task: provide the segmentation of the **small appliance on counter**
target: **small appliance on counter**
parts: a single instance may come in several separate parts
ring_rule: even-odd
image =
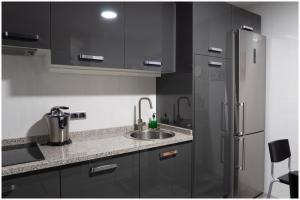
[[[70,114],[69,112],[65,112],[62,110],[68,110],[69,108],[70,107],[62,106],[56,106],[51,109],[50,113],[47,113],[45,116],[48,126],[49,139],[48,144],[50,145],[59,146],[67,144],[69,144],[72,142],[69,135],[69,128]]]

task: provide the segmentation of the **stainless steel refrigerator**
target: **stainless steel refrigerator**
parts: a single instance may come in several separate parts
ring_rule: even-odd
[[[264,168],[265,136],[264,132],[265,122],[265,66],[266,52],[265,47],[266,41],[264,36],[247,30],[237,30],[229,34],[231,39],[228,43],[228,49],[232,49],[232,59],[226,59],[201,55],[194,55],[194,68],[193,72],[194,82],[194,124],[193,129],[194,133],[193,148],[193,183],[192,196],[198,198],[235,197],[241,197],[249,198],[254,197],[263,192],[264,180]]]
[[[265,36],[246,30],[238,30],[233,33],[234,37],[233,42],[234,46],[233,51],[233,70],[234,77],[233,88],[231,112],[233,112],[234,139],[233,151],[234,153],[234,196],[242,198],[245,197],[254,197],[263,192],[264,186],[264,172],[265,138],[265,116],[266,60],[266,40]]]

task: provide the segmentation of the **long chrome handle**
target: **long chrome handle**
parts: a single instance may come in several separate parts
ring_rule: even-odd
[[[220,67],[224,64],[221,62],[209,61],[208,64],[209,66]]]
[[[37,34],[30,34],[16,33],[12,32],[4,31],[2,35],[3,38],[8,39],[20,40],[29,41],[38,41],[39,39],[39,35]]]
[[[146,60],[143,62],[145,66],[152,66],[161,67],[162,64],[161,61],[156,61]]]
[[[110,170],[116,169],[118,166],[117,164],[110,164],[108,165],[104,165],[96,167],[91,168],[90,171],[91,174],[97,173]]]
[[[249,31],[253,31],[254,29],[254,28],[246,25],[242,25],[241,28],[242,29]]]
[[[84,60],[99,61],[104,61],[104,57],[102,56],[89,55],[83,54],[79,54],[79,59]]]
[[[226,115],[227,117],[226,113],[226,109],[227,103],[221,102],[221,131],[227,131],[227,120]]]
[[[245,148],[245,138],[242,138],[242,169],[240,170],[245,170],[246,161]]]
[[[178,150],[170,150],[172,151],[163,152],[159,154],[160,160],[166,159],[174,157],[178,154]]]
[[[221,134],[220,137],[220,163],[224,163],[224,139],[225,139],[223,134]]]
[[[222,53],[223,50],[220,48],[213,47],[209,47],[208,51],[211,52],[218,53]]]
[[[239,109],[238,107],[239,117],[239,119],[238,117],[239,121],[239,127],[238,135],[243,136],[245,132],[245,118],[244,120],[245,114],[245,103],[239,103],[238,105]],[[240,113],[241,108],[240,110],[241,107],[242,109],[242,115]],[[242,121],[240,118],[240,117],[241,115],[242,117]],[[241,130],[240,128],[241,126],[242,128]]]
[[[6,186],[2,187],[2,196],[5,195],[6,195],[11,192],[15,190],[15,185],[8,185],[10,186]]]

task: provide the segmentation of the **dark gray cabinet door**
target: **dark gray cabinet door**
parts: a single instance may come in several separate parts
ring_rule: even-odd
[[[125,67],[129,69],[150,70],[157,71],[161,71],[162,53],[162,26],[163,24],[162,19],[163,3],[157,2],[126,2],[125,5]]]
[[[61,170],[61,197],[64,198],[130,198],[139,198],[139,161],[138,152],[133,154],[127,154],[127,155],[93,161],[88,163],[83,163],[78,165],[67,167]]]
[[[194,42],[194,53],[199,54],[220,57],[231,57],[225,53],[227,53],[229,46],[229,37],[231,29],[231,8],[230,4],[219,2],[195,2],[193,5],[193,14],[194,32],[193,36]]]
[[[60,183],[59,170],[52,171],[48,171],[36,172],[29,174],[24,174],[11,176],[2,178],[2,198],[60,198]]]
[[[123,3],[111,2],[56,2],[51,4],[51,34],[52,64],[75,65],[80,66],[94,66],[110,68],[123,68],[124,64],[124,18]],[[114,12],[117,16],[113,19],[107,19],[102,16],[104,11]]]
[[[261,16],[243,9],[233,6],[232,7],[232,27],[234,30],[239,29],[244,26],[252,28],[254,32],[259,33],[261,33]]]
[[[227,197],[229,194],[230,157],[230,132],[228,129],[229,118],[228,113],[228,96],[226,82],[226,68],[230,66],[230,60],[220,58],[196,55],[194,59],[195,60],[194,69],[194,96],[195,104],[194,135],[193,148],[194,152],[193,187],[193,197],[198,198],[218,198]]]
[[[2,2],[2,44],[5,45],[16,46],[29,47],[49,49],[50,47],[50,2]]]
[[[173,145],[166,147],[149,150],[144,151],[140,152],[140,197],[143,198],[190,198],[191,196],[191,143],[182,143],[184,144]]]

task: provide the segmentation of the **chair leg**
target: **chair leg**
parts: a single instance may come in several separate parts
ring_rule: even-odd
[[[267,193],[267,198],[270,198],[273,185],[273,183],[278,182],[278,180],[272,180],[269,185],[268,194]]]

